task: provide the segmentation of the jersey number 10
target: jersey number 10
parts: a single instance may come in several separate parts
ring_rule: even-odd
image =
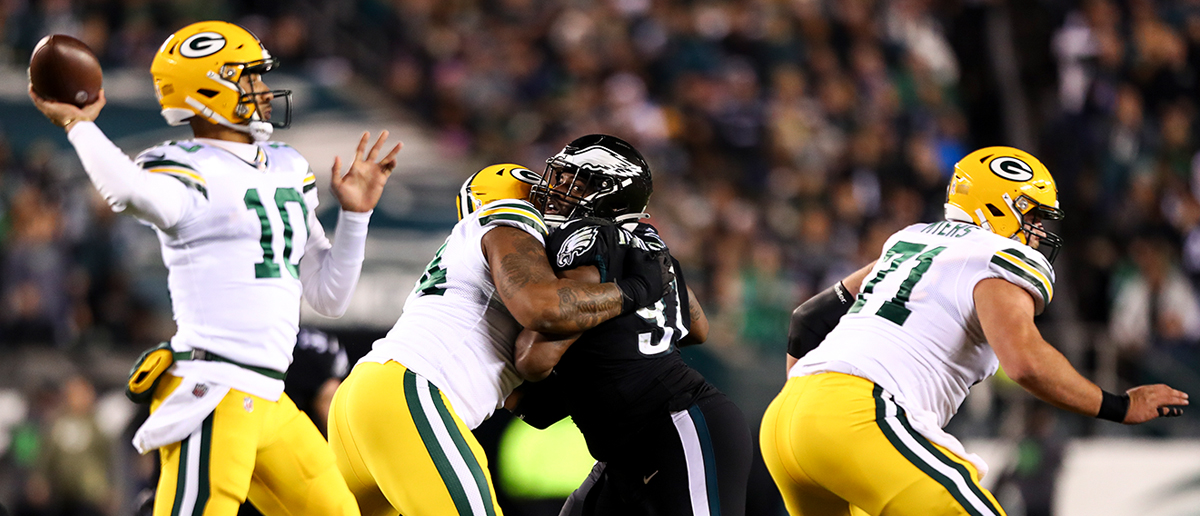
[[[262,202],[257,188],[250,188],[243,197],[247,208],[255,210],[259,218],[261,230],[260,242],[263,253],[263,261],[255,264],[255,278],[281,278],[280,264],[275,261],[276,253],[273,246],[274,231],[267,213],[267,208]],[[286,204],[295,202],[302,211],[306,235],[308,230],[307,221],[308,209],[300,192],[291,188],[277,188],[274,195],[274,206],[283,226],[284,248],[282,255],[282,263],[293,278],[299,279],[299,270],[294,262],[293,230]]]
[[[848,313],[858,313],[866,302],[866,295],[874,293],[875,286],[888,275],[915,256],[917,263],[910,271],[908,276],[900,285],[894,297],[884,302],[876,312],[877,315],[898,325],[903,325],[911,313],[910,309],[906,307],[914,288],[931,266],[932,260],[946,248],[940,246],[921,253],[927,246],[922,244],[900,241],[887,250],[882,260],[889,265],[882,269],[864,286],[856,301],[850,309]]]

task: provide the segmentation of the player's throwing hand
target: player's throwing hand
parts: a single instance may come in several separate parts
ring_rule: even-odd
[[[1163,384],[1137,386],[1128,390],[1126,394],[1130,397],[1129,407],[1123,423],[1128,424],[1140,424],[1161,417],[1174,417],[1182,414],[1182,406],[1189,405],[1188,394]]]
[[[332,167],[331,187],[343,210],[353,212],[366,212],[374,209],[380,198],[387,180],[397,163],[395,158],[403,144],[399,141],[382,160],[376,160],[388,137],[389,132],[384,129],[364,160],[363,155],[369,140],[369,132],[364,132],[361,138],[351,165],[344,175],[341,172],[341,158],[336,156]]]
[[[84,121],[94,121],[106,103],[104,91],[100,90],[98,99],[92,103],[81,108],[74,105],[44,98],[35,93],[31,84],[28,89],[29,95],[35,106],[40,111],[55,125],[69,130],[75,122]]]

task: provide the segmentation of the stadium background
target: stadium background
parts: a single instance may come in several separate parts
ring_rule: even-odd
[[[957,158],[980,146],[1006,143],[1035,153],[1056,176],[1067,217],[1058,228],[1068,244],[1056,263],[1058,295],[1038,327],[1079,369],[1110,391],[1153,380],[1200,393],[1200,167],[1197,117],[1200,98],[1200,1],[980,0],[599,0],[214,1],[210,0],[0,0],[0,502],[18,514],[130,514],[153,462],[133,455],[126,433],[135,409],[118,391],[133,356],[173,333],[164,269],[152,231],[109,211],[87,180],[63,135],[36,112],[24,94],[29,51],[44,34],[67,33],[84,39],[102,59],[109,102],[98,124],[130,154],[160,140],[188,136],[161,123],[146,69],[167,34],[193,20],[234,20],[255,32],[285,65],[266,82],[296,91],[295,127],[276,134],[308,156],[325,190],[333,155],[349,156],[360,131],[387,128],[407,144],[373,222],[362,282],[346,318],[326,321],[306,310],[303,323],[332,332],[353,360],[393,323],[412,284],[455,220],[454,193],[467,174],[489,163],[511,160],[540,171],[546,158],[575,136],[604,131],[628,139],[648,156],[656,178],[650,212],[708,312],[714,328],[709,343],[684,355],[745,410],[755,434],[763,409],[782,384],[788,315],[800,301],[877,256],[884,238],[903,225],[940,218],[945,183]],[[978,385],[949,428],[993,463],[988,481],[1011,514],[1200,514],[1200,419],[1194,409],[1182,418],[1129,428],[1055,411],[1001,377]],[[530,435],[501,412],[481,428],[508,514],[556,514],[558,494],[584,476],[557,451],[576,437]],[[760,462],[750,484],[750,514],[781,514],[778,497]],[[326,190],[320,212],[329,229],[336,204]]]

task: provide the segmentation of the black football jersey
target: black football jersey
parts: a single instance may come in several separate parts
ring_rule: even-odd
[[[688,331],[690,323],[686,283],[676,261],[674,290],[657,303],[634,313],[613,318],[584,333],[564,354],[555,368],[567,392],[568,412],[582,432],[594,457],[602,461],[654,415],[684,409],[711,388],[702,376],[683,362],[676,344]],[[662,250],[665,245],[651,224],[637,223],[631,231],[606,220],[589,218],[570,221],[552,234],[547,241],[547,254],[556,271],[596,265],[604,282],[620,279],[626,251],[633,246]]]

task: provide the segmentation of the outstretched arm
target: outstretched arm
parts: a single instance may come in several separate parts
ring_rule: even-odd
[[[304,297],[316,312],[329,317],[341,317],[349,306],[361,271],[370,216],[380,197],[385,184],[396,165],[396,155],[403,144],[398,143],[380,160],[378,156],[386,141],[389,132],[383,130],[375,144],[364,157],[370,133],[363,134],[349,169],[342,175],[340,158],[336,156],[331,173],[331,187],[342,208],[339,214],[336,240],[331,243],[327,238],[314,210],[309,213],[310,234],[300,266]]]
[[[837,324],[841,317],[847,313],[866,276],[875,264],[873,261],[843,279],[836,285],[814,296],[796,308],[792,314],[788,337],[787,372],[808,351],[817,347]]]
[[[1006,374],[1025,389],[1039,398],[1060,408],[1088,416],[1104,416],[1102,404],[1121,397],[1105,393],[1096,385],[1079,374],[1061,353],[1043,340],[1033,320],[1035,308],[1033,298],[1022,288],[1004,279],[990,278],[979,282],[974,289],[975,307],[985,336],[995,352]],[[1137,424],[1165,415],[1178,415],[1178,406],[1188,405],[1188,395],[1162,384],[1135,387],[1127,391],[1123,417],[1119,412],[1114,417],[1127,424]]]
[[[148,172],[137,165],[120,149],[108,139],[93,122],[107,102],[103,90],[95,102],[82,108],[69,104],[48,100],[36,95],[30,86],[29,95],[35,106],[54,124],[65,129],[69,140],[75,149],[86,172],[94,185],[115,212],[125,211],[162,229],[171,228],[181,221],[191,206],[203,200],[199,194],[170,176]]]

